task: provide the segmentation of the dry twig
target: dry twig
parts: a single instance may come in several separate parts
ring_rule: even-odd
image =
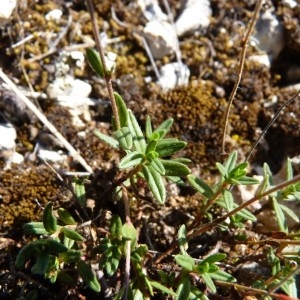
[[[225,117],[225,122],[223,130],[222,145],[222,156],[225,156],[226,152],[225,151],[225,142],[228,124],[230,111],[239,85],[241,80],[244,67],[245,60],[248,42],[258,17],[259,12],[262,4],[262,0],[258,0],[256,4],[255,11],[248,28],[242,41],[241,42],[242,49],[241,49],[239,66],[238,69],[238,74],[233,88],[229,98],[229,102],[226,110]]]

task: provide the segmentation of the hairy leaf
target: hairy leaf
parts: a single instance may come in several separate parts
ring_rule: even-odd
[[[135,150],[142,153],[145,153],[146,147],[146,143],[144,138],[143,133],[134,115],[131,110],[128,110],[129,117],[128,120],[128,128],[129,128],[133,138],[133,145]]]
[[[128,153],[125,157],[123,157],[119,164],[119,167],[122,171],[122,169],[126,169],[137,166],[138,165],[143,161],[144,157],[145,156],[141,153],[137,151],[136,151]]]
[[[31,222],[23,225],[23,228],[26,234],[46,235],[50,233],[44,228],[43,222]]]
[[[113,133],[113,135],[118,142],[122,149],[126,150],[130,150],[132,148],[133,142],[133,138],[131,133],[128,127],[122,127]]]
[[[83,241],[84,239],[79,233],[74,230],[71,229],[66,227],[64,227],[63,226],[62,231],[64,234],[64,235],[70,239],[72,239],[76,241]]]
[[[201,179],[197,177],[194,175],[188,175],[188,180],[193,187],[201,194],[206,198],[209,199],[213,197],[214,195],[214,193],[210,186]]]
[[[118,110],[119,118],[120,122],[120,126],[123,127],[127,126],[128,118],[128,111],[125,103],[122,97],[118,93],[114,92],[114,96]]]
[[[163,204],[165,202],[166,196],[166,192],[164,184],[162,177],[151,165],[147,166],[143,165],[142,168],[143,174],[151,191],[153,195],[159,203]]]
[[[64,224],[69,225],[75,225],[77,224],[73,217],[72,216],[67,210],[63,208],[59,208],[57,212],[58,212],[58,215],[60,219]]]
[[[77,267],[79,276],[81,276],[84,282],[94,291],[98,293],[101,289],[101,287],[94,273],[91,268],[91,266],[82,261],[80,261],[77,263]]]
[[[192,271],[195,265],[194,259],[190,256],[186,254],[177,254],[179,255],[175,255],[175,259],[176,263],[186,270],[188,271]]]
[[[189,168],[184,164],[180,162],[173,160],[166,160],[160,159],[161,162],[165,170],[165,175],[168,176],[174,176],[183,177],[187,176],[191,172]]]
[[[119,149],[119,144],[117,140],[116,139],[104,134],[97,130],[93,132],[95,133],[94,134],[100,139],[104,142],[110,146],[115,149]]]
[[[103,66],[99,53],[96,50],[89,48],[86,50],[86,54],[89,62],[92,68],[96,73],[98,76],[103,77],[104,77],[104,73]]]
[[[179,141],[176,139],[162,139],[164,140],[159,140],[156,146],[156,151],[159,155],[161,157],[169,156],[173,154],[186,147],[187,143],[183,141]]]
[[[53,233],[57,231],[58,227],[57,224],[57,218],[53,215],[52,206],[53,205],[52,202],[48,202],[44,208],[43,213],[43,223],[45,230],[49,232],[49,233]]]

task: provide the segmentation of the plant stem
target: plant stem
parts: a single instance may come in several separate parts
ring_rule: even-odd
[[[98,30],[94,7],[92,1],[93,0],[86,0],[87,8],[91,17],[91,19],[96,46],[99,53],[102,65],[103,66],[104,76],[106,82],[106,86],[108,91],[109,97],[111,104],[114,117],[116,126],[116,129],[119,129],[121,127],[120,124],[119,114],[114,96],[112,84],[112,74],[111,70],[108,70],[106,66],[106,62],[104,52]]]
[[[300,94],[300,89],[295,95],[282,104],[282,105],[277,111],[265,128],[255,143],[252,147],[250,151],[245,160],[245,162],[247,162],[252,154],[254,150],[257,146],[266,133],[275,121],[280,114],[283,109],[288,105],[294,101]]]
[[[223,131],[222,144],[222,156],[226,156],[225,147],[225,141],[227,130],[229,120],[229,116],[232,104],[234,99],[239,85],[241,80],[244,67],[245,60],[248,41],[252,32],[259,14],[260,8],[262,4],[262,0],[258,0],[256,4],[255,10],[249,26],[243,39],[241,42],[242,49],[240,55],[240,59],[237,78],[229,98],[229,102],[226,110],[225,117],[225,122]]]
[[[226,286],[233,287],[233,288],[246,294],[259,295],[270,296],[274,299],[283,299],[282,296],[273,292],[268,292],[268,291],[256,288],[254,288],[242,285],[230,282],[228,282],[216,280],[215,283],[218,285],[222,286]],[[288,298],[291,299],[293,298]]]

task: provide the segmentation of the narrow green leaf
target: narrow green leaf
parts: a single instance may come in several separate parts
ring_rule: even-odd
[[[223,192],[223,196],[224,202],[226,209],[228,212],[232,210],[233,209],[233,205],[234,201],[232,194],[230,191],[224,189]]]
[[[295,213],[295,212],[288,207],[282,204],[279,204],[280,207],[283,212],[296,222],[298,223],[299,222],[299,218]]]
[[[123,238],[128,239],[126,240],[131,240],[133,241],[137,239],[137,232],[134,226],[132,225],[134,224],[129,223],[125,223],[122,227],[122,234]]]
[[[210,186],[202,180],[194,175],[190,174],[192,175],[188,175],[187,178],[191,185],[201,194],[208,199],[212,198],[214,195],[214,193]]]
[[[189,159],[184,157],[175,157],[177,158],[172,158],[172,160],[183,164],[186,165],[190,164],[191,162],[192,164],[192,160]]]
[[[231,183],[241,185],[252,185],[259,184],[260,182],[260,181],[254,178],[246,176],[239,178],[235,180],[231,179],[230,180]]]
[[[216,166],[220,173],[222,177],[226,180],[228,177],[228,173],[225,167],[221,164],[217,162],[216,165]]]
[[[257,220],[255,216],[249,211],[247,209],[243,209],[239,211],[234,215],[237,215],[241,217],[246,220],[256,221]],[[219,201],[215,202],[221,207],[225,209],[226,209],[226,207],[224,201],[217,200]],[[237,208],[239,205],[235,203],[233,203],[233,209]]]
[[[101,287],[94,273],[91,268],[92,267],[88,265],[82,261],[80,261],[77,263],[77,267],[79,276],[81,276],[84,282],[94,291],[98,293],[101,289]]]
[[[178,233],[177,237],[181,253],[181,254],[186,255],[187,255],[186,249],[187,250],[188,248],[188,244],[187,240],[186,235],[187,234],[186,227],[185,225],[181,225],[178,231]]]
[[[116,139],[104,134],[97,130],[95,130],[94,133],[97,137],[110,146],[115,149],[119,149],[119,144],[117,140]]]
[[[164,140],[159,140],[156,146],[156,151],[159,155],[161,157],[169,156],[173,154],[186,147],[187,143],[183,141],[179,141],[175,139],[162,139]]]
[[[136,151],[128,153],[125,157],[123,157],[118,166],[122,171],[122,169],[126,169],[137,166],[138,165],[143,161],[144,157],[145,156],[141,153],[137,151]]]
[[[248,165],[247,161],[242,163],[233,168],[229,173],[229,177],[233,177],[237,179],[242,176],[246,175],[247,172],[246,169]]]
[[[185,187],[187,186],[186,184],[180,177],[176,176],[167,176],[167,179],[171,182],[175,183],[176,185]]]
[[[218,271],[214,273],[210,273],[210,277],[215,280],[226,281],[232,282],[236,282],[236,279],[230,274],[224,271],[220,270],[218,270]]]
[[[43,222],[31,222],[23,225],[24,232],[27,234],[45,235],[49,234],[49,233],[44,227]]]
[[[285,179],[290,180],[293,178],[293,171],[292,162],[290,158],[289,159],[288,157],[286,166],[287,170],[286,172],[287,174],[287,178]]]
[[[71,229],[66,227],[64,227],[63,226],[62,231],[66,237],[68,237],[70,239],[77,241],[83,241],[84,239],[79,233],[74,230]]]
[[[72,249],[69,250],[60,254],[60,256],[59,256],[62,261],[66,263],[76,262],[79,261],[82,255],[82,252],[78,250]]]
[[[129,114],[128,123],[128,127],[133,137],[133,141],[134,149],[139,152],[144,153],[145,153],[146,147],[146,143],[144,138],[143,133],[134,115],[131,110],[128,110],[128,116]]]
[[[158,142],[158,139],[154,139],[156,138],[152,139],[151,140],[148,144],[146,148],[146,149],[145,153],[147,154],[155,150]]]
[[[191,291],[189,300],[209,300],[209,298],[201,291],[194,286],[191,286]]]
[[[171,118],[168,119],[164,121],[158,126],[154,132],[160,132],[164,133],[160,135],[160,139],[162,139],[167,133],[170,129],[172,125],[174,120]]]
[[[174,297],[175,295],[176,297],[176,293],[171,290],[160,283],[156,281],[149,281],[152,287],[161,291],[164,293],[165,293]]]
[[[229,156],[223,165],[225,170],[228,175],[235,167],[237,159],[237,151],[233,151]]]
[[[38,246],[37,248],[34,242],[33,242],[24,246],[19,252],[15,261],[15,265],[17,269],[19,269],[23,268],[25,264],[32,256],[36,255],[36,254],[38,250]]]
[[[121,218],[117,215],[113,215],[111,219],[110,230],[111,239],[121,239],[122,235],[122,223]]]
[[[105,267],[106,273],[110,276],[114,275],[117,270],[118,269],[121,256],[122,255],[117,256],[115,255],[108,258],[105,263]]]
[[[75,178],[74,184],[75,184],[74,190],[76,199],[79,204],[81,207],[85,207],[86,201],[86,194],[85,190],[84,181],[80,178]]]
[[[270,187],[272,179],[272,174],[267,164],[265,163],[263,167],[263,179],[260,184],[255,194],[256,196],[261,194],[263,193]]]
[[[284,214],[282,210],[275,197],[272,197],[272,202],[276,217],[280,230],[284,232],[288,232],[288,228]]]
[[[132,148],[133,142],[133,138],[131,133],[128,127],[122,127],[113,133],[114,138],[117,140],[122,149],[126,150],[130,150]]]
[[[295,277],[285,282],[281,285],[281,289],[288,295],[291,297],[293,297],[292,300],[295,299],[297,299],[299,290],[296,283]]]
[[[114,92],[114,97],[117,105],[120,122],[120,126],[123,127],[127,126],[128,118],[128,111],[125,103],[122,97],[118,93]]]
[[[217,254],[213,254],[205,258],[202,262],[202,263],[204,262],[208,262],[209,264],[213,264],[222,260],[226,258],[227,255],[224,253],[215,253]]]
[[[153,131],[152,128],[151,119],[149,115],[147,115],[146,119],[145,130],[146,136],[148,140],[149,140],[152,135]]]
[[[214,283],[211,278],[210,274],[206,273],[202,273],[204,274],[201,274],[201,276],[208,288],[214,293],[216,293],[216,287]]]
[[[58,215],[61,221],[66,225],[75,225],[77,224],[73,217],[72,216],[67,210],[63,208],[59,208],[57,212],[58,212]]]
[[[44,208],[43,213],[43,223],[45,230],[52,234],[52,233],[56,232],[58,228],[57,223],[57,218],[53,215],[52,206],[53,205],[52,202],[48,202]]]
[[[47,240],[40,240],[34,241],[41,245],[46,246],[50,253],[53,254],[58,254],[64,252],[68,250],[68,248],[61,243],[55,240],[49,239],[45,239]],[[41,243],[38,243],[39,242]]]
[[[175,259],[176,263],[184,269],[190,272],[193,271],[195,264],[195,263],[194,259],[190,256],[186,254],[177,254],[179,255],[175,255]]]
[[[153,195],[159,203],[163,204],[165,202],[166,198],[166,192],[163,180],[161,175],[155,170],[151,166],[147,166],[143,165],[142,168],[143,174]]]
[[[153,160],[152,158],[150,165],[151,163],[151,165],[159,174],[164,175],[165,175],[165,171],[166,173],[164,166],[159,158],[154,158]]]
[[[183,177],[187,176],[191,172],[189,168],[184,164],[180,162],[173,160],[166,160],[160,159],[160,161],[162,164],[165,170],[165,176],[174,176]]]
[[[104,77],[104,72],[102,63],[100,57],[99,53],[96,50],[89,48],[86,50],[86,54],[89,62],[93,70],[95,71],[98,76],[103,77]]]
[[[176,292],[176,295],[175,300],[188,300],[190,295],[191,288],[191,284],[188,275],[184,275],[181,279],[180,283]]]
[[[32,266],[31,271],[34,274],[44,275],[47,271],[49,263],[49,253],[47,252],[41,252],[36,258],[35,264]]]
[[[76,240],[71,239],[64,235],[63,240],[64,247],[65,245],[68,249],[72,249],[73,245],[74,247],[75,241]]]

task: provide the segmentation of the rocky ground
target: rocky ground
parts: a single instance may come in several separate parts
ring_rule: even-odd
[[[210,0],[211,14],[208,18],[208,23],[181,34],[178,40],[179,44],[160,57],[154,58],[158,71],[169,63],[178,62],[178,54],[190,73],[185,85],[166,89],[171,80],[159,78],[145,48],[144,37],[148,38],[148,46],[153,42],[145,32],[148,20],[137,1],[114,1],[96,3],[99,28],[106,50],[117,54],[114,87],[124,98],[128,106],[136,113],[142,125],[148,113],[156,125],[169,117],[175,118],[171,135],[188,141],[188,146],[182,155],[191,158],[193,172],[212,183],[216,175],[215,162],[222,160],[221,147],[225,111],[237,74],[242,37],[253,13],[256,1],[230,1]],[[111,133],[110,120],[111,112],[104,81],[96,77],[84,57],[86,48],[94,46],[91,22],[83,1],[45,1],[21,0],[18,4],[11,17],[0,22],[0,66],[5,74],[13,81],[21,92],[27,96],[80,154],[94,171],[86,182],[87,196],[91,205],[88,209],[89,216],[93,219],[99,212],[104,216],[97,226],[107,226],[105,216],[112,213],[121,213],[121,208],[103,193],[118,175],[117,165],[120,155],[101,142],[93,132],[97,129],[104,133]],[[9,88],[3,82],[0,87],[0,124],[10,129],[12,134],[0,130],[0,250],[0,291],[0,299],[14,299],[21,296],[24,282],[40,285],[46,290],[52,289],[47,282],[14,270],[11,264],[20,248],[30,238],[23,235],[22,223],[41,219],[41,207],[52,200],[56,207],[62,206],[70,209],[80,216],[69,188],[75,172],[85,172],[84,167],[71,157],[64,147]],[[264,4],[262,11],[267,17],[258,21],[257,34],[251,38],[247,52],[244,71],[230,115],[226,151],[238,150],[241,160],[246,156],[262,131],[282,104],[296,94],[300,80],[300,7],[292,1],[274,1]],[[200,199],[191,189],[179,190],[170,190],[166,205],[162,207],[145,200],[135,204],[132,211],[138,228],[143,232],[150,230],[153,247],[158,251],[166,251],[173,240],[179,225],[187,222],[196,212]],[[259,175],[263,162],[267,162],[274,173],[278,173],[287,157],[297,157],[300,153],[300,132],[299,128],[300,108],[298,98],[281,113],[253,154],[250,159],[251,172]],[[68,296],[64,295],[64,299],[92,299],[84,288],[75,292],[70,290]],[[183,12],[179,1],[170,0],[169,3],[175,22]],[[221,239],[225,252],[233,247],[224,237],[214,236],[207,248],[215,247],[216,239]],[[64,179],[62,183],[41,158],[45,158]],[[16,132],[15,147],[6,146],[6,136],[13,136]],[[163,1],[159,1],[161,11],[165,16],[166,10]],[[145,242],[146,236],[140,238]]]

